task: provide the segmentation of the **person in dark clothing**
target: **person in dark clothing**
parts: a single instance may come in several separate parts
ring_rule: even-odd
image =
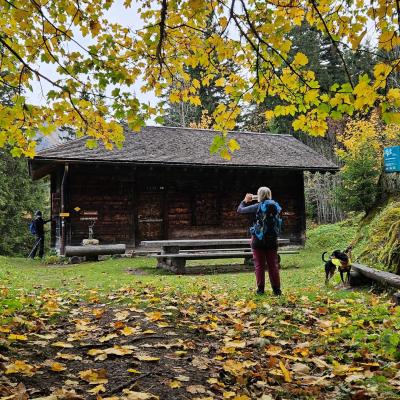
[[[251,245],[255,267],[255,271],[257,287],[257,294],[263,294],[265,291],[265,269],[267,266],[271,286],[274,294],[277,295],[281,295],[281,290],[278,255],[278,243],[277,236],[267,237],[262,246],[256,243],[255,237],[252,234]],[[246,214],[252,217],[253,222],[256,220],[256,213],[260,206],[268,206],[272,204],[276,207],[277,214],[281,213],[281,207],[276,201],[272,200],[272,194],[270,189],[266,187],[259,187],[257,194],[257,202],[254,203],[253,195],[248,193],[238,207],[237,212],[241,214]]]
[[[38,210],[38,211],[35,212],[35,217],[33,221],[36,239],[35,243],[28,257],[34,259],[38,250],[40,250],[38,254],[40,258],[43,258],[44,252],[44,240],[45,236],[44,231],[44,225],[52,220],[50,219],[45,221],[42,217],[42,212]]]

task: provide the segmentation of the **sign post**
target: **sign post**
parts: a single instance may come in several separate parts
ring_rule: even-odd
[[[384,149],[384,171],[387,173],[400,172],[400,146],[392,146],[394,147],[389,147]]]

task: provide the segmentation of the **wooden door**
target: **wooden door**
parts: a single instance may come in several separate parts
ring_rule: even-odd
[[[158,193],[154,192],[152,193],[141,193],[138,195],[137,206],[137,224],[136,222],[137,232],[136,237],[138,242],[145,240],[162,240],[164,235],[164,214],[163,210],[164,208],[163,193]]]

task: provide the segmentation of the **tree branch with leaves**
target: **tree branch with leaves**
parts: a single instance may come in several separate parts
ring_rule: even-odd
[[[17,89],[11,105],[1,105],[0,110],[0,146],[10,145],[14,155],[34,156],[37,131],[47,135],[57,126],[75,127],[78,136],[87,136],[89,146],[95,146],[99,140],[108,148],[122,144],[124,137],[120,121],[126,121],[131,129],[138,130],[150,119],[164,114],[163,102],[153,108],[134,94],[133,85],[139,85],[142,92],[151,91],[161,98],[168,90],[170,102],[201,105],[200,88],[212,84],[222,88],[229,100],[212,111],[213,128],[221,132],[222,139],[214,149],[227,159],[239,147],[228,138],[228,131],[234,129],[243,108],[250,104],[261,103],[268,97],[279,98],[279,104],[264,112],[267,119],[289,115],[293,117],[293,128],[315,136],[323,136],[328,128],[327,119],[339,119],[347,115],[366,116],[377,109],[380,116],[386,123],[400,123],[400,88],[388,86],[399,71],[400,59],[396,50],[400,44],[399,10],[398,1],[370,0],[270,0],[266,2],[225,0],[163,0],[158,4],[142,0],[124,0],[125,12],[133,12],[133,4],[144,25],[132,28],[109,21],[107,13],[116,2],[112,0],[82,0],[42,2],[37,0],[0,0],[0,85]],[[346,81],[327,87],[321,85],[305,54],[300,50],[292,54],[291,32],[305,22],[330,40],[341,60]],[[350,45],[352,52],[364,52],[363,41],[372,25],[375,29],[373,53],[391,53],[391,57],[370,57],[374,62],[354,81],[343,50]],[[28,104],[25,94],[42,81],[44,105]],[[192,79],[187,69],[201,67],[201,76]],[[211,17],[216,32],[205,35]],[[45,72],[44,64],[51,66],[52,73]],[[226,68],[233,63],[236,67],[233,72]]]

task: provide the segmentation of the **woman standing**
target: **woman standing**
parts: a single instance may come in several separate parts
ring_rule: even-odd
[[[278,255],[278,238],[276,234],[266,234],[262,241],[252,228],[252,234],[251,245],[255,267],[255,271],[257,286],[257,294],[264,294],[265,290],[265,269],[267,266],[271,287],[275,295],[281,295],[280,277]],[[257,192],[257,198],[258,202],[255,204],[251,204],[254,200],[253,195],[248,193],[238,207],[237,212],[241,214],[252,214],[255,220],[263,213],[272,213],[276,218],[281,211],[281,207],[276,201],[272,200],[272,195],[271,190],[267,187],[260,187]]]

